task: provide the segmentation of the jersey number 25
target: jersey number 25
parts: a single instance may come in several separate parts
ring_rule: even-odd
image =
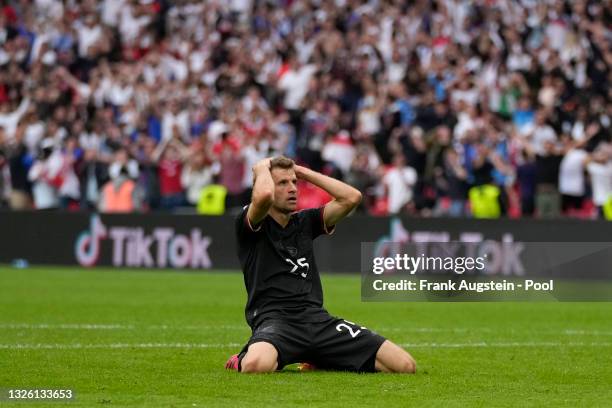
[[[306,277],[309,270],[309,263],[307,262],[305,256],[301,258],[297,259],[296,263],[292,260],[288,258],[284,259],[292,266],[290,273],[297,274],[298,268],[301,268],[306,270],[299,273],[304,278]]]

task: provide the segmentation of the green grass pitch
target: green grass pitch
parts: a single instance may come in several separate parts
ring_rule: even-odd
[[[232,272],[201,273],[115,270],[111,269],[44,268],[16,269],[0,266],[0,389],[17,388],[73,389],[77,397],[71,402],[0,402],[2,406],[31,407],[170,407],[301,406],[305,407],[464,406],[610,406],[612,399],[612,303],[361,303],[358,276],[323,275],[326,306],[331,313],[365,325],[408,349],[418,362],[417,375],[361,374],[330,372],[297,372],[293,366],[278,374],[244,375],[222,369],[227,357],[236,352],[250,334],[243,317],[245,294],[240,273]]]

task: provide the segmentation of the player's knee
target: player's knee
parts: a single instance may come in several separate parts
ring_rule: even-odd
[[[394,373],[399,373],[412,374],[416,372],[416,363],[414,359],[407,353],[405,352],[398,355],[397,354],[394,356],[392,361],[385,365],[387,371]]]
[[[386,372],[399,373],[416,373],[416,363],[414,359],[407,351],[387,340],[383,343],[378,352],[376,358],[376,362],[378,365],[377,370]]]
[[[250,356],[247,354],[241,363],[241,373],[256,373],[271,372],[276,369],[276,363],[260,356]]]
[[[405,355],[407,356],[403,356],[399,363],[398,370],[399,373],[407,373],[412,374],[416,372],[416,363],[414,359],[409,355]]]

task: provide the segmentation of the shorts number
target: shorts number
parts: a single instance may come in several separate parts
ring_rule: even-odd
[[[349,321],[343,320],[347,323],[341,323],[336,326],[336,330],[339,332],[343,332],[343,328],[346,328],[353,339],[354,338],[362,331],[360,329],[356,330],[347,324],[355,325],[355,323]],[[365,327],[361,327],[361,329],[366,329]]]

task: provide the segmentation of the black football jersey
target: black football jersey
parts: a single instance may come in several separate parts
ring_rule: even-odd
[[[244,275],[244,280],[248,296],[245,312],[246,320],[251,327],[255,327],[259,321],[267,317],[279,317],[299,321],[314,321],[327,315],[323,307],[323,296],[320,278],[313,252],[313,240],[322,234],[332,234],[333,228],[327,232],[323,219],[323,207],[300,211],[292,214],[288,223],[284,228],[268,215],[256,226],[251,226],[247,216],[248,206],[245,206],[236,220],[235,226],[238,245],[238,255]]]

